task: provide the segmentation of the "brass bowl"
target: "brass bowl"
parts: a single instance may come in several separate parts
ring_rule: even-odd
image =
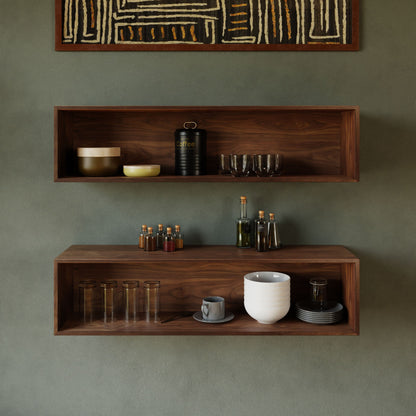
[[[78,169],[81,174],[85,176],[91,176],[95,177],[106,176],[114,176],[120,174],[120,168],[121,160],[119,147],[96,147],[92,148],[82,147],[77,148],[78,164]]]

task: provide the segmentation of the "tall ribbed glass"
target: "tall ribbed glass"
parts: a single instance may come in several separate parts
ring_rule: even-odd
[[[160,302],[160,296],[159,292],[160,288],[160,281],[144,281],[145,301],[145,313],[147,322],[159,322]]]
[[[139,320],[139,303],[138,296],[139,286],[139,282],[135,281],[123,281],[122,285],[123,289],[123,309],[124,319],[126,323],[130,323]]]

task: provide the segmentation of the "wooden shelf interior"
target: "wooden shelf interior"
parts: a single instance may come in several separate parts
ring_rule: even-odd
[[[270,252],[265,256],[252,250],[239,250],[233,247],[211,246],[184,250],[176,258],[167,253],[159,252],[157,256],[146,256],[143,251],[136,249],[137,255],[136,259],[131,246],[114,251],[106,262],[101,251],[93,252],[95,246],[77,246],[55,261],[55,334],[135,334],[150,335],[176,334],[203,335],[216,334],[220,335],[281,334],[350,334],[358,334],[359,328],[358,288],[359,284],[358,260],[351,253],[343,259],[334,258],[316,257],[317,252],[325,253],[323,249],[315,248],[315,259],[297,261],[295,253],[303,248],[286,249],[288,253],[286,257],[283,249],[277,254]],[[260,325],[245,313],[243,302],[243,275],[256,270],[272,270],[284,272],[291,276],[291,297],[292,303],[309,297],[309,279],[313,277],[328,279],[329,299],[341,301],[349,313],[344,322],[334,325],[314,325],[298,321],[291,312],[286,318],[273,325]],[[99,319],[91,325],[83,325],[77,320],[78,304],[78,285],[81,280],[93,280],[97,282],[97,291],[99,291],[99,283],[104,280],[116,280],[118,284],[118,295],[121,296],[121,283],[125,280],[136,280],[140,282],[140,306],[143,313],[143,281],[148,280],[160,280],[161,284],[160,288],[162,320],[181,313],[186,315],[165,323],[149,324],[141,320],[137,324],[127,325],[121,319],[113,325],[105,325]],[[226,300],[227,309],[235,313],[236,319],[226,324],[214,325],[203,324],[193,320],[191,313],[199,310],[202,298],[211,295],[223,296]],[[222,252],[218,259],[214,259],[216,252]],[[92,256],[87,260],[89,252]],[[205,252],[204,256],[197,254]]]
[[[161,164],[161,177],[144,179],[148,181],[189,181],[231,181],[235,179],[218,174],[218,154],[228,154],[281,153],[284,158],[284,176],[272,180],[283,181],[286,177],[290,180],[313,180],[323,176],[325,181],[355,181],[359,180],[358,155],[359,127],[359,109],[355,107],[332,107],[55,107],[55,181],[115,181],[124,180],[136,182],[144,180],[139,178],[126,178],[122,176],[110,178],[82,178],[77,171],[76,149],[80,147],[113,146],[121,147],[122,164]],[[208,178],[182,177],[172,176],[174,171],[174,133],[185,121],[197,121],[199,127],[207,130],[207,162]],[[248,178],[254,181],[258,178]]]

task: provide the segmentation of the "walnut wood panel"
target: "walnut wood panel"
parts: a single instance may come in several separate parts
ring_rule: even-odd
[[[254,250],[242,250],[229,246],[215,246],[189,247],[181,252],[171,253],[156,252],[147,253],[132,246],[73,246],[56,258],[55,277],[55,334],[62,334],[241,334],[358,334],[358,259],[342,246],[295,246],[267,253],[258,253]],[[309,278],[318,277],[329,279],[329,299],[342,301],[348,311],[348,319],[341,324],[320,326],[297,322],[292,313],[283,321],[266,328],[245,315],[243,304],[243,275],[256,270],[274,270],[288,273],[291,277],[291,297],[292,303],[309,297]],[[95,279],[98,288],[101,281],[109,279],[118,281],[118,300],[121,296],[121,281],[126,280],[139,280],[141,309],[143,313],[143,281],[156,279],[161,281],[161,309],[165,319],[178,314],[175,321],[151,325],[140,322],[136,325],[126,325],[120,320],[108,327],[98,320],[91,325],[81,325],[76,318],[78,306],[78,287],[80,280]],[[235,321],[222,325],[208,325],[195,322],[190,316],[192,312],[199,310],[201,299],[211,294],[225,297],[228,309],[238,315]]]
[[[195,311],[199,309],[203,297],[214,295],[224,297],[227,301],[227,307],[234,312],[242,312],[243,302],[243,275],[264,268],[265,263],[248,261],[241,264],[234,262],[195,261],[191,262],[175,262],[173,267],[169,262],[158,263],[116,264],[82,264],[74,265],[73,272],[73,289],[74,309],[77,308],[79,282],[83,280],[97,280],[97,285],[104,280],[118,280],[119,297],[122,291],[121,284],[124,280],[138,280],[141,288],[145,280],[161,280],[161,310],[170,311]],[[291,278],[292,300],[308,299],[309,293],[308,279],[313,278],[326,278],[329,282],[329,299],[342,299],[340,264],[298,264],[268,263],[266,268],[289,274]]]
[[[357,335],[347,322],[343,322],[333,325],[313,325],[305,323],[297,319],[290,315],[273,325],[264,325],[260,324],[245,314],[237,314],[235,319],[225,324],[208,324],[197,322],[190,316],[186,316],[164,323],[146,323],[143,319],[132,325],[127,325],[122,322],[116,322],[115,324],[107,325],[97,321],[89,325],[80,324],[75,320],[68,320],[60,330],[58,335],[178,335]],[[161,316],[161,321],[175,317],[175,313],[163,313]]]
[[[73,268],[69,264],[55,263],[55,285],[54,283],[55,293],[54,299],[55,305],[55,312],[54,320],[55,328],[62,326],[65,321],[71,314],[73,307],[74,300],[73,299]]]
[[[350,323],[352,328],[359,334],[359,299],[360,287],[359,264],[353,264],[343,264],[342,279],[343,300],[349,314],[348,319]]]
[[[358,165],[346,166],[357,160],[358,126],[356,122],[358,115],[358,107],[333,107],[55,107],[55,114],[55,160],[55,181],[124,181],[128,182],[149,181],[227,181],[354,181],[358,179]],[[123,176],[107,178],[81,178],[76,169],[76,148],[81,146],[120,146],[122,151],[122,164],[154,163],[161,164],[161,176],[154,178],[127,178]],[[207,130],[207,177],[174,177],[174,131],[190,120],[198,122],[199,126]],[[282,176],[274,178],[235,178],[218,174],[217,160],[220,153],[281,153],[284,158],[284,171]]]
[[[353,253],[343,246],[331,245],[318,245],[286,246],[281,249],[261,253],[253,249],[239,249],[234,246],[226,245],[188,246],[184,250],[168,253],[161,251],[147,252],[140,250],[134,245],[72,245],[55,259],[58,263],[136,263],[149,262],[153,263],[183,261],[187,262],[200,261],[215,261],[234,262],[257,261],[265,264],[278,262],[283,263],[359,263],[358,259]]]

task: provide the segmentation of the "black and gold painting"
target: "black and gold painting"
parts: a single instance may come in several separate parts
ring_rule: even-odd
[[[56,50],[358,50],[358,0],[56,0]]]

